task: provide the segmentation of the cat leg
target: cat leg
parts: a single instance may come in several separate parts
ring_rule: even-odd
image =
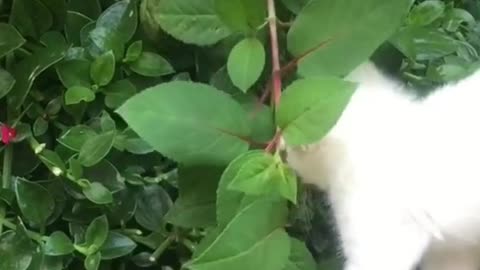
[[[426,254],[422,261],[422,265],[421,270],[480,270],[480,247],[471,245],[469,246],[447,246],[448,242],[446,243],[438,243],[441,245],[433,245]]]

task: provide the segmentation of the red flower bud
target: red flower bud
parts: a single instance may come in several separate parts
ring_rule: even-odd
[[[9,144],[16,136],[16,130],[6,125],[2,125],[1,127],[0,125],[1,141],[5,144]]]

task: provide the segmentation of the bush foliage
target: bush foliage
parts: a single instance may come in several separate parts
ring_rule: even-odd
[[[291,146],[313,143],[322,138],[336,122],[357,87],[342,78],[371,56],[380,63],[386,63],[409,84],[422,89],[462,78],[477,67],[480,44],[480,3],[476,1],[338,0],[0,0],[0,100],[2,185],[0,191],[0,270],[123,269],[174,269],[209,270],[240,269],[291,270],[334,269],[338,259],[329,216],[316,196],[299,184],[297,177],[282,159],[279,143],[281,137]]]

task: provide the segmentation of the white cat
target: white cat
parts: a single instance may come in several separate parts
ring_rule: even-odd
[[[327,191],[333,208],[346,260],[346,270],[412,270],[420,263],[422,270],[480,270],[480,71],[456,83],[444,86],[424,100],[416,100],[407,92],[402,84],[385,76],[371,63],[365,63],[346,78],[359,83],[357,90],[336,126],[318,143],[302,148],[287,148],[287,161],[307,183],[311,183]]]

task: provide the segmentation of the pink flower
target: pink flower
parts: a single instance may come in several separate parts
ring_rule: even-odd
[[[1,127],[0,125],[1,141],[5,144],[9,144],[16,136],[16,130],[6,125],[2,125]]]

